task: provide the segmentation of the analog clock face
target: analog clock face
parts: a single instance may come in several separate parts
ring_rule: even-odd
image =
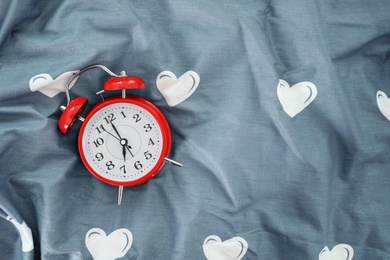
[[[153,106],[140,106],[139,101],[135,102],[128,99],[118,99],[102,103],[93,109],[86,118],[80,131],[79,142],[79,148],[81,157],[84,163],[90,171],[92,173],[101,180],[111,184],[120,186],[135,185],[139,184],[153,177],[162,166],[164,157],[168,155],[167,152],[170,140],[167,136],[169,132],[165,119],[159,111]]]

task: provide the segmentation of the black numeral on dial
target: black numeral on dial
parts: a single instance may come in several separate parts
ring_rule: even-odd
[[[97,148],[102,145],[104,144],[104,140],[102,138],[98,138],[98,139],[95,140],[97,141],[93,141],[93,143],[96,147]]]
[[[103,154],[101,153],[97,153],[95,156],[95,157],[98,161],[102,161],[104,158]]]
[[[145,159],[148,160],[152,158],[152,154],[150,153],[148,152],[150,151],[145,151],[147,152],[144,152]]]
[[[109,113],[111,114],[108,114],[108,116],[104,117],[104,121],[105,120],[107,124],[109,124],[113,121],[117,119],[116,118],[114,114],[113,113]]]
[[[103,125],[99,125],[99,126],[95,128],[98,132],[99,134],[105,131],[105,129]]]
[[[142,169],[143,166],[140,161],[136,161],[134,164],[135,169],[139,170]]]
[[[140,121],[141,119],[140,115],[139,114],[135,114],[133,117],[133,120],[134,118],[136,123]]]
[[[115,166],[112,161],[108,161],[106,164],[108,170],[111,170],[115,168]]]
[[[145,124],[147,125],[144,125],[145,132],[149,132],[153,129],[152,128],[150,124]]]

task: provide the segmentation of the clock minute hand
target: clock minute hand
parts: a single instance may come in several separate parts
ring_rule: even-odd
[[[115,131],[119,138],[119,139],[123,139],[122,138],[119,133],[117,129],[113,123],[111,122],[110,122],[114,131]]]
[[[121,146],[122,144],[122,152],[124,159],[125,162],[126,160],[126,149],[124,143],[127,144],[127,140],[123,139],[122,138],[119,133],[117,129],[113,123],[111,122],[110,122],[113,129],[116,133],[119,138],[118,141],[119,139]]]
[[[120,140],[120,144],[121,144],[123,148],[122,147],[122,151],[124,158],[125,161],[126,152],[126,148],[128,150],[132,157],[134,157],[134,156],[131,151],[130,149],[132,149],[132,148],[128,143],[127,139],[122,138],[119,133],[117,129],[113,123],[111,122],[110,122],[112,126],[112,127],[118,136]]]

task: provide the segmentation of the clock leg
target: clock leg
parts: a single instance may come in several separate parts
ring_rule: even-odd
[[[119,186],[118,195],[118,205],[121,205],[123,194],[123,189],[124,187],[123,186]]]
[[[180,167],[184,166],[182,164],[169,158],[165,157],[164,156],[164,161],[172,164],[176,166]]]

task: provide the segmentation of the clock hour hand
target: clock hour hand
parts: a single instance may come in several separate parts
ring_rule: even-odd
[[[122,153],[125,153],[126,148],[127,149],[131,156],[134,157],[134,156],[131,151],[132,150],[129,150],[133,148],[129,145],[128,146],[128,142],[127,139],[122,139],[121,142],[122,148],[123,146],[123,150],[124,152]]]
[[[120,140],[120,144],[122,145],[122,152],[124,157],[124,161],[126,157],[126,149],[127,149],[131,156],[134,157],[134,156],[131,151],[132,150],[129,150],[133,148],[129,145],[128,146],[128,142],[127,139],[124,138]]]

